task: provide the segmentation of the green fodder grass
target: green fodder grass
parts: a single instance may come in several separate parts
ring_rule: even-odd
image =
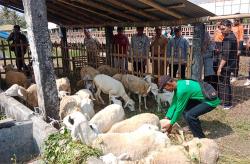
[[[102,155],[101,151],[90,147],[84,144],[83,144],[79,141],[72,141],[72,139],[70,134],[67,130],[63,130],[65,131],[55,133],[49,136],[47,141],[45,143],[45,150],[43,155],[43,159],[45,163],[50,163],[67,164],[65,163],[79,164],[86,163],[86,161],[89,157],[93,156],[98,157]]]

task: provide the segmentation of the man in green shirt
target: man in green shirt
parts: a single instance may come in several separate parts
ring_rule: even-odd
[[[171,92],[174,91],[174,94],[172,103],[167,112],[166,115],[165,119],[171,120],[170,121],[170,123],[166,123],[162,128],[166,129],[170,134],[172,127],[175,122],[177,122],[181,115],[182,114],[194,136],[200,138],[204,138],[205,136],[202,130],[200,122],[198,118],[199,116],[209,112],[211,111],[218,106],[221,102],[219,98],[217,96],[217,98],[213,100],[209,100],[205,98],[202,92],[199,82],[192,80],[180,80],[176,81],[171,78],[170,76],[167,75],[161,76],[159,83],[159,87]]]

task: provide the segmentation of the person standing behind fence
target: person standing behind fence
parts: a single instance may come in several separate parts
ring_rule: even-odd
[[[158,75],[158,71],[160,75],[164,75],[164,59],[160,60],[160,70],[158,70],[158,60],[158,56],[163,57],[165,56],[168,40],[163,34],[162,36],[162,31],[161,27],[155,27],[155,31],[156,35],[152,38],[151,47],[151,54],[154,55],[154,63],[153,68],[154,66],[154,72],[152,72],[156,75]]]
[[[120,68],[119,67],[123,70],[128,70],[127,53],[128,48],[129,44],[129,42],[128,37],[124,34],[124,30],[123,27],[118,27],[117,29],[117,33],[113,38],[113,47],[115,55],[121,55],[123,56],[118,59],[118,57],[114,57],[114,65],[116,68]]]
[[[144,29],[144,27],[137,27],[137,34],[133,35],[131,39],[131,51],[133,55],[134,59],[133,60],[133,70],[137,72],[145,73],[145,65],[147,64],[147,60],[145,59],[140,59],[140,56],[145,57],[147,57],[149,52],[150,44],[149,38],[143,33]]]
[[[86,47],[87,59],[88,65],[92,66],[93,67],[97,67],[97,57],[99,54],[100,45],[99,41],[95,38],[92,37],[90,33],[90,30],[88,29],[84,29],[84,33],[85,35],[84,40],[84,44]]]
[[[174,38],[171,38],[168,44],[167,51],[167,56],[170,57],[171,57],[172,53],[174,55],[173,68],[173,77],[176,78],[176,75],[177,71],[181,71],[181,78],[184,79],[185,79],[185,72],[186,68],[187,56],[189,45],[188,41],[181,35],[181,29],[179,28],[175,28],[174,30],[174,34],[175,34]],[[171,66],[172,61],[170,61],[169,69],[169,73],[171,74],[172,64]],[[179,62],[181,62],[181,70],[179,70],[178,65]],[[179,56],[181,59],[181,61],[179,61]],[[181,54],[178,53],[181,52]],[[173,53],[172,51],[173,49]]]
[[[208,32],[206,30],[204,37],[204,39],[201,53],[202,53],[203,60],[204,72],[204,81],[207,82],[213,86],[213,88],[217,90],[217,84],[218,82],[216,77],[215,72],[213,68],[213,51],[215,46],[214,45],[212,41]]]
[[[23,70],[21,69],[26,69],[24,60],[24,56],[27,50],[27,47],[28,41],[25,35],[20,32],[20,26],[18,25],[14,25],[13,32],[11,33],[7,39],[7,41],[13,41],[10,46],[10,50],[13,51],[14,51],[16,58],[16,65],[19,71]]]
[[[214,33],[214,35],[215,49],[213,58],[214,60],[214,70],[217,71],[219,62],[219,58],[222,51],[221,52],[222,46],[222,42],[224,38],[224,37],[221,31],[221,22],[217,22],[216,25],[216,29]]]
[[[217,74],[219,77],[219,96],[223,101],[224,110],[225,109],[230,109],[232,106],[232,94],[230,80],[230,76],[232,71],[232,67],[234,67],[236,63],[237,47],[237,40],[232,30],[232,22],[228,20],[224,20],[221,25],[222,35],[223,33],[224,38],[222,44],[222,55],[219,66],[218,67]]]
[[[244,29],[242,24],[241,23],[242,19],[238,18],[237,17],[234,21],[234,26],[232,27],[232,31],[233,31],[237,39],[237,44],[238,50],[236,60],[236,64],[233,73],[234,76],[232,77],[231,82],[232,83],[236,81],[238,76],[239,68],[240,55],[243,48],[243,43]]]

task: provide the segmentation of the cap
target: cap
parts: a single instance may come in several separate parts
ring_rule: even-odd
[[[159,81],[158,85],[159,83],[159,89],[162,89],[168,82],[172,81],[172,78],[168,75],[164,75],[160,77]]]

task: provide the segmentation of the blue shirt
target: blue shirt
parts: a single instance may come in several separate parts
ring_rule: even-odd
[[[168,44],[167,51],[167,56],[170,57],[171,57],[171,51],[173,46],[173,51],[174,51],[173,53],[175,61],[176,62],[177,62],[179,57],[179,49],[181,49],[181,60],[182,58],[185,62],[187,59],[187,54],[189,46],[189,44],[187,40],[181,36],[181,37],[176,38],[178,37],[171,38]],[[177,61],[176,60],[177,58]]]

